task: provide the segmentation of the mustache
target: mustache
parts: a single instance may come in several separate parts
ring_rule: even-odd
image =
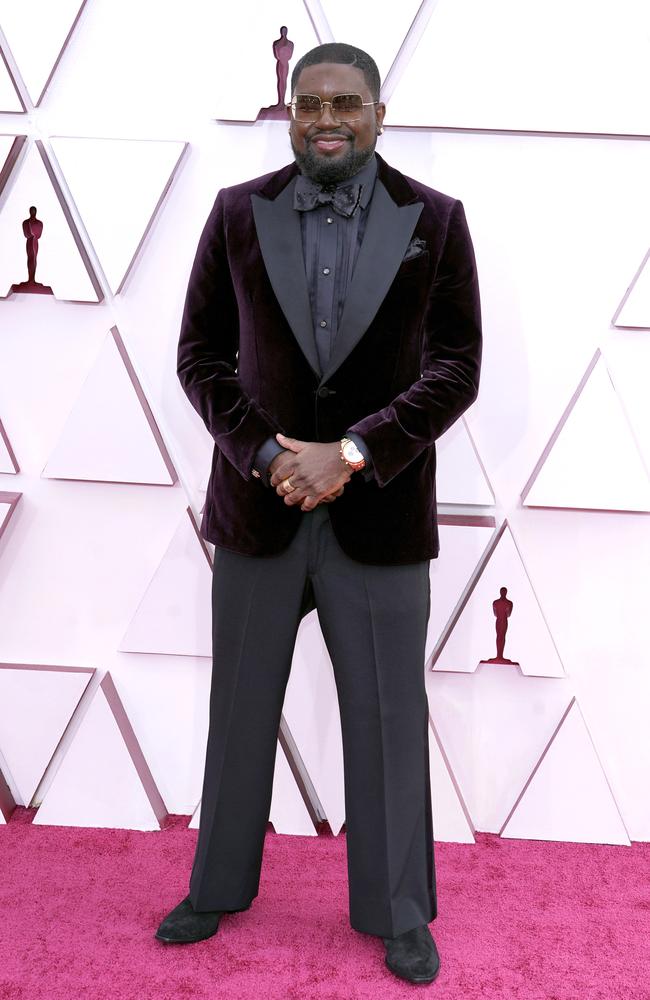
[[[325,132],[321,130],[305,137],[307,142],[309,143],[315,140],[324,138],[328,139],[335,138],[339,138],[348,140],[354,137],[352,134],[346,132],[332,131]]]

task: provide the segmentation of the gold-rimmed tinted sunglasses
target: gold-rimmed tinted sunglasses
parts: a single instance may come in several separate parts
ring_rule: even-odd
[[[333,96],[331,101],[322,101],[319,96],[307,94],[296,94],[288,106],[295,121],[305,123],[313,123],[319,120],[326,104],[330,106],[331,114],[335,121],[342,123],[356,121],[362,118],[364,107],[375,105],[379,101],[364,102],[360,94],[342,94]]]

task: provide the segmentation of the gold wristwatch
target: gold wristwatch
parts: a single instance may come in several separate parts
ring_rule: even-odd
[[[366,463],[365,458],[355,443],[349,438],[343,437],[340,442],[340,458],[354,471],[359,471],[365,467]]]

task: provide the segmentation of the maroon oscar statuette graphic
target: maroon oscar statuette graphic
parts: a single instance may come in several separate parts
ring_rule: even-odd
[[[22,227],[26,242],[28,280],[12,285],[10,294],[15,292],[39,294],[53,294],[52,288],[35,280],[39,241],[43,232],[43,222],[37,218],[37,209],[33,205],[29,210],[29,218],[23,221]]]
[[[261,108],[256,120],[279,120],[286,121],[287,117],[285,98],[289,67],[289,63],[294,49],[294,43],[287,38],[287,27],[283,25],[280,29],[280,37],[273,42],[273,53],[276,60],[277,92],[277,104]]]
[[[513,602],[507,598],[507,587],[500,587],[500,597],[492,602],[493,612],[496,620],[495,624],[496,630],[496,657],[491,658],[481,662],[520,665],[516,662],[504,657],[505,642],[508,625],[508,621],[513,609]]]

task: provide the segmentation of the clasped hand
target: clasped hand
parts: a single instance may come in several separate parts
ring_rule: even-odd
[[[343,493],[344,486],[351,479],[351,470],[341,459],[339,442],[324,443],[299,441],[278,433],[275,438],[285,450],[273,459],[269,468],[270,482],[287,506],[299,505],[302,511],[311,511],[320,503],[331,502]],[[290,478],[291,491],[287,492],[285,482]]]

